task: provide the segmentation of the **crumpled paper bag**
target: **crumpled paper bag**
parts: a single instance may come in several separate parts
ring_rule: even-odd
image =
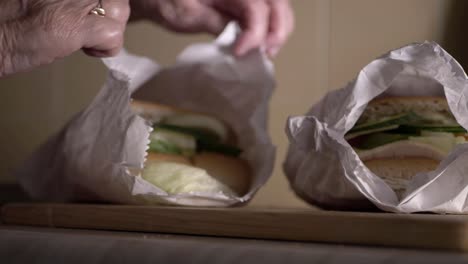
[[[433,42],[426,42],[406,46],[388,53],[370,63],[361,70],[356,79],[341,89],[330,92],[304,116],[289,117],[286,129],[290,142],[287,157],[283,167],[292,187],[298,195],[307,201],[326,208],[347,210],[368,208],[373,204],[382,210],[403,213],[424,212],[447,213],[468,213],[468,144],[460,144],[441,162],[436,170],[426,173],[418,173],[411,182],[403,198],[399,200],[396,194],[384,181],[374,174],[365,166],[356,153],[344,138],[345,133],[352,128],[364,110],[368,102],[377,97],[394,96],[445,96],[451,110],[459,124],[468,129],[468,83],[467,76],[458,62],[437,44]]]
[[[109,69],[109,75],[104,86],[90,105],[71,120],[61,131],[42,146],[32,156],[19,170],[18,175],[21,184],[33,198],[48,201],[103,201],[128,204],[169,204],[203,206],[227,206],[247,202],[271,175],[274,163],[275,149],[267,132],[268,104],[274,87],[273,66],[259,49],[242,58],[235,58],[230,51],[230,45],[234,42],[238,28],[231,23],[214,43],[193,44],[180,54],[175,65],[165,68],[146,58],[131,55],[123,51],[117,57],[103,60]],[[146,121],[131,111],[129,104],[133,93],[136,98],[180,107],[185,109],[215,114],[231,125],[239,140],[239,145],[244,151],[241,156],[248,161],[253,171],[253,180],[250,191],[242,197],[229,197],[223,194],[194,193],[189,195],[171,195],[140,177],[136,172],[143,167],[151,128]]]

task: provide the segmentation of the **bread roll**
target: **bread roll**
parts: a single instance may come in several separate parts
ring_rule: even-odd
[[[133,100],[131,104],[131,107],[134,112],[149,121],[153,123],[157,123],[158,122],[165,117],[181,111],[175,108],[157,104],[149,103],[141,101]]]
[[[385,181],[397,194],[400,198],[406,190],[407,185],[416,174],[423,172],[428,172],[436,169],[440,161],[426,158],[415,158],[399,158],[377,159],[364,161],[364,163],[373,173],[377,175]]]
[[[251,173],[248,164],[243,160],[215,153],[210,153],[206,152],[198,154],[193,157],[193,164],[197,167],[205,169],[208,173],[210,175],[227,185],[235,192],[239,195],[245,195],[249,189],[251,180]]]
[[[193,165],[190,159],[184,156],[180,155],[163,154],[159,153],[155,153],[149,152],[147,158],[147,163],[166,162],[172,162],[189,165]]]

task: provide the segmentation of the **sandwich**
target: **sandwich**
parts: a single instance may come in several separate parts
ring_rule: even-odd
[[[197,113],[168,106],[133,100],[131,106],[133,111],[148,121],[153,129],[150,133],[147,158],[141,175],[145,180],[170,194],[199,194],[222,195],[229,197],[237,197],[242,196],[248,192],[251,182],[251,170],[246,161],[240,158],[242,151],[237,145],[236,137],[232,129],[223,121],[213,116],[201,113]]]
[[[458,144],[465,143],[467,138],[467,131],[459,125],[450,110],[446,99],[442,97],[389,97],[371,101],[367,106],[355,125],[345,136],[348,141],[365,165],[376,175],[383,179],[396,193],[400,197],[404,194],[407,184],[416,174],[435,170],[439,164],[454,148]]]

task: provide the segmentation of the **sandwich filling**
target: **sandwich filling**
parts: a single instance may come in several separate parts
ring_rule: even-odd
[[[192,114],[176,114],[166,117],[157,123],[153,124],[153,130],[150,136],[149,152],[179,155],[190,157],[197,153],[206,151],[210,152],[214,152],[235,157],[239,156],[241,152],[240,149],[227,143],[227,130],[222,122],[214,118],[202,115]]]
[[[153,130],[150,134],[147,160],[141,176],[146,180],[169,194],[221,194],[229,197],[243,195],[248,187],[247,183],[232,180],[232,178],[238,178],[243,181],[249,173],[245,161],[238,159],[242,151],[233,144],[232,132],[223,122],[216,118],[207,115],[178,110],[162,106],[143,103],[132,104],[134,110],[151,123]]]
[[[430,171],[435,169],[441,160],[449,154],[457,144],[465,143],[468,136],[466,130],[459,125],[450,111],[445,98],[431,97],[389,97],[391,98],[380,99],[370,102],[355,126],[347,133],[345,137],[367,167],[377,175],[384,179],[394,190],[401,194],[408,181],[417,173]]]

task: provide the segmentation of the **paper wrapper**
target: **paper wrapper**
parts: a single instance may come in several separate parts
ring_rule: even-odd
[[[286,129],[291,143],[284,166],[284,170],[293,188],[299,196],[308,201],[326,208],[341,209],[359,209],[374,205],[385,211],[406,213],[419,212],[454,213],[468,213],[468,144],[462,144],[455,148],[439,165],[435,171],[417,174],[410,183],[403,198],[399,200],[393,190],[381,179],[370,171],[359,158],[357,154],[344,138],[345,133],[352,128],[369,102],[376,97],[395,96],[445,96],[452,112],[457,120],[464,128],[468,128],[468,79],[461,66],[445,51],[433,41],[420,44],[414,44],[392,51],[373,61],[361,70],[356,79],[343,88],[329,93],[304,116],[290,117]]]
[[[249,200],[270,176],[274,165],[275,149],[267,132],[267,122],[268,104],[274,87],[273,66],[261,51],[255,51],[243,58],[235,58],[230,52],[230,46],[235,39],[237,28],[232,23],[214,43],[191,45],[179,55],[176,65],[166,68],[160,67],[149,59],[135,56],[123,52],[114,58],[103,60],[110,70],[108,79],[98,95],[88,107],[74,117],[62,130],[39,149],[24,165],[18,172],[19,180],[28,193],[35,199],[64,202],[73,201],[104,201],[128,204],[152,204],[156,203],[201,206],[226,206],[243,203]],[[244,150],[241,156],[249,162],[253,171],[253,181],[249,192],[242,197],[229,197],[223,194],[192,193],[184,195],[172,195],[151,184],[135,173],[144,166],[150,128],[149,124],[130,110],[130,97],[134,91],[134,98],[171,105],[190,110],[215,114],[231,125],[239,140],[239,147]]]

